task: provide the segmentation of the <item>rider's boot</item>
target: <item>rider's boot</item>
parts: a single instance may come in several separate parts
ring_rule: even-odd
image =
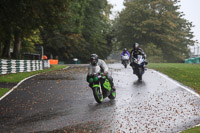
[[[133,74],[136,74],[135,70],[133,70]]]
[[[93,85],[91,83],[88,85],[91,89]]]
[[[113,92],[117,90],[116,89],[114,85],[113,84],[112,89]]]
[[[145,71],[147,70],[147,66],[145,65],[143,66]]]
[[[133,74],[137,73],[135,71],[135,66],[132,66],[133,72]]]

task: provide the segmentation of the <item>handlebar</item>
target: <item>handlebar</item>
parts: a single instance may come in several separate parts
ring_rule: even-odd
[[[104,73],[95,73],[90,75],[91,76],[95,76],[99,78],[103,77],[104,75],[105,77]]]

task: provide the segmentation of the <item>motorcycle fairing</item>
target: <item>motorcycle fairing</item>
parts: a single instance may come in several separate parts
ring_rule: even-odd
[[[104,84],[103,82],[103,87],[109,91],[110,93],[111,89],[111,85],[108,79],[105,79]]]
[[[100,85],[98,84],[94,84],[92,87],[94,88],[99,87],[100,89]]]

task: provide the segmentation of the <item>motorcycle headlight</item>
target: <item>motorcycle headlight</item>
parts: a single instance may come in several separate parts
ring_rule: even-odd
[[[98,77],[96,75],[94,78],[94,82],[98,81]]]
[[[94,81],[93,78],[90,78],[89,81],[91,83]]]

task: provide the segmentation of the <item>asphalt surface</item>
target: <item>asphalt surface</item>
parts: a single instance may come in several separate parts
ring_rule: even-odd
[[[125,69],[121,64],[109,64],[110,72],[114,80],[115,85],[117,89],[117,96],[115,100],[104,99],[103,103],[99,104],[95,101],[91,90],[86,82],[87,66],[85,65],[72,65],[69,69],[42,74],[27,80],[6,97],[0,101],[0,133],[9,132],[17,133],[38,132],[146,132],[178,132],[188,128],[190,128],[200,123],[200,99],[198,95],[195,95],[185,89],[178,84],[158,74],[158,73],[148,69],[145,73],[141,82],[139,82],[129,66]]]

